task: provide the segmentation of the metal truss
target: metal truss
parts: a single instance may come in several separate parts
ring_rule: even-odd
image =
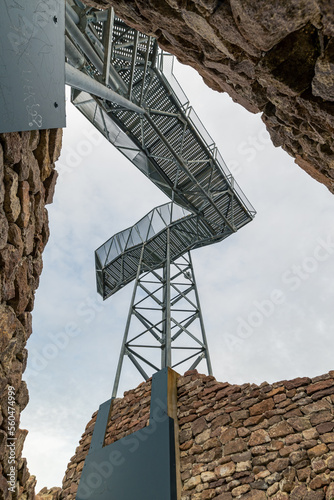
[[[129,27],[110,10],[108,14],[91,8],[81,9],[79,1],[73,10],[70,0],[67,3],[66,25],[67,35],[66,54],[72,66],[68,72],[68,83],[80,90],[72,90],[72,102],[110,142],[127,157],[168,196],[181,206],[198,215],[210,226],[214,241],[218,241],[227,226],[233,233],[253,219],[255,211],[231,175],[213,141],[189,103],[188,99],[177,82],[172,71],[173,58],[159,49],[156,40]],[[84,91],[87,85],[87,74],[90,78],[92,87]],[[80,75],[85,77],[80,86]],[[100,86],[105,85],[103,93]]]
[[[142,257],[141,267],[142,272],[157,269],[163,266],[165,259],[167,233],[169,229],[169,245],[172,261],[191,249],[212,243],[212,233],[201,217],[190,213],[173,203],[168,203],[154,209],[133,226],[116,234],[95,251],[96,275],[98,292],[105,300],[136,277],[139,261]],[[231,232],[227,226],[224,237],[230,236]],[[144,252],[141,258],[141,252],[144,245]]]
[[[130,360],[146,381],[153,372],[168,367],[177,368],[181,365],[187,369],[195,369],[203,359],[206,363],[208,373],[212,375],[212,369],[197,288],[191,259],[190,252],[174,261],[169,261],[170,255],[169,239],[167,237],[166,258],[162,269],[141,274],[143,265],[144,246],[142,247],[141,254],[133,291],[113,389],[112,397],[116,397],[125,356]]]

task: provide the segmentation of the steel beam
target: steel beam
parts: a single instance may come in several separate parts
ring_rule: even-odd
[[[131,319],[135,298],[136,296],[137,282],[139,278],[141,270],[141,264],[143,256],[145,246],[142,247],[140,262],[138,266],[136,280],[132,295],[128,316],[121,348],[121,351],[118,363],[112,394],[112,398],[115,398],[117,394],[119,384],[120,376],[123,364],[125,353],[126,355],[126,345]]]
[[[112,38],[114,22],[114,17],[115,17],[113,8],[109,8],[108,11],[107,20],[104,25],[103,34],[104,53],[103,70],[103,81],[106,86],[109,81],[110,68],[111,64],[111,56]]]
[[[75,11],[66,3],[66,29],[68,33],[72,39],[82,50],[89,60],[101,75],[103,75],[104,67],[103,62],[93,46],[92,41],[81,32],[76,23],[78,21],[77,17],[76,17],[71,14]],[[122,92],[126,88],[124,84],[117,74],[112,66],[110,66],[108,85],[109,85],[115,90]]]
[[[129,110],[140,114],[144,112],[141,108],[125,98],[110,89],[67,63],[65,63],[65,71],[66,83],[72,87],[77,89],[97,96],[121,106]]]
[[[84,57],[69,38],[66,34],[65,37],[65,47],[66,55],[71,64],[74,68],[79,69],[83,68],[83,67],[85,63],[85,59]]]
[[[168,227],[166,237],[166,261],[164,267],[163,274],[164,278],[163,289],[164,296],[163,303],[163,320],[164,318],[163,326],[162,362],[161,368],[171,367],[172,363],[171,350],[171,272],[170,243],[170,229]]]

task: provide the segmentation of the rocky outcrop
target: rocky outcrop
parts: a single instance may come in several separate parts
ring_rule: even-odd
[[[35,477],[29,475],[26,459],[22,458],[22,450],[27,431],[19,428],[20,414],[27,404],[29,399],[26,383],[21,379],[27,363],[26,343],[32,332],[31,312],[34,304],[34,293],[38,286],[42,267],[42,253],[49,237],[48,218],[45,204],[52,202],[57,175],[54,164],[60,154],[62,131],[56,129],[30,132],[0,134],[0,406],[0,499],[10,500],[18,497],[24,499],[34,499]]]
[[[332,500],[334,493],[334,372],[311,379],[306,377],[269,384],[265,382],[259,386],[252,384],[235,385],[217,382],[214,377],[202,375],[193,370],[178,378],[178,415],[182,488],[181,500],[232,500],[236,498],[247,500],[264,500],[268,498],[275,500]],[[126,393],[123,398],[116,399],[112,408],[106,436],[109,444],[147,425],[149,414],[151,380]],[[85,458],[89,449],[97,413],[96,411],[89,422],[65,474],[62,491],[54,491],[54,495],[48,497],[49,492],[43,490],[39,493],[41,500],[74,500]]]
[[[296,163],[313,177],[334,192],[334,39],[334,7],[331,0],[276,0],[272,2],[265,0],[190,0],[84,0],[88,4],[100,7],[113,6],[117,14],[131,26],[157,38],[161,47],[177,56],[181,62],[193,66],[203,78],[206,84],[216,91],[226,92],[237,102],[253,113],[260,112],[275,146],[280,146],[296,159]]]

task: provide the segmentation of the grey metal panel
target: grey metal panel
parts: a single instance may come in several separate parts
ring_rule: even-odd
[[[65,33],[64,1],[54,0],[3,0],[0,5],[0,30],[1,34],[0,55],[0,133],[8,132],[65,127]]]
[[[150,425],[110,445],[91,451],[86,458],[79,485],[76,500],[177,500],[174,422],[167,414],[167,392],[168,370],[164,369],[153,376],[150,419]],[[105,406],[101,405],[103,417],[99,420],[98,415],[94,430],[93,439],[106,431],[105,411],[111,401],[106,401]]]
[[[97,416],[89,452],[90,453],[101,448],[103,446],[110,410],[113,399],[112,397],[111,399],[107,401],[100,405],[99,410]]]

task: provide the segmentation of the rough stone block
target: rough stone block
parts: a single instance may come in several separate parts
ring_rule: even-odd
[[[41,130],[40,133],[39,141],[38,145],[34,151],[34,154],[39,164],[41,179],[43,183],[47,177],[51,174],[51,163],[49,151],[49,142],[50,130]]]
[[[226,2],[222,2],[218,7],[212,15],[210,20],[212,25],[217,31],[220,35],[220,38],[224,38],[230,43],[236,45],[244,50],[249,54],[257,58],[260,54],[260,51],[245,38],[242,36],[235,23],[230,5]]]
[[[316,429],[312,428],[310,429],[304,430],[302,433],[304,439],[307,440],[311,440],[316,439],[320,436],[319,435]]]
[[[243,500],[265,500],[266,498],[266,494],[265,492],[260,490],[252,489],[252,490],[244,495],[242,496]]]
[[[242,452],[247,450],[247,446],[246,442],[242,439],[241,438],[237,438],[237,439],[230,441],[224,445],[224,456]]]
[[[250,490],[250,486],[247,484],[243,485],[241,485],[233,489],[232,488],[231,494],[232,492],[232,496],[237,497],[246,493]]]
[[[58,178],[58,172],[54,169],[52,170],[51,170],[50,174],[46,179],[44,182],[45,192],[45,204],[49,204],[53,202],[53,198],[55,190],[57,178]]]
[[[20,264],[17,269],[14,282],[15,288],[15,296],[9,302],[18,315],[24,313],[28,305],[32,295],[32,291],[29,285],[29,279],[28,281],[29,271],[28,264],[27,260],[23,260]]]
[[[215,473],[218,478],[223,477],[229,477],[233,475],[236,469],[236,467],[234,463],[233,462],[229,462],[227,463],[219,466],[215,469]]]
[[[327,444],[329,443],[333,443],[334,441],[334,434],[333,432],[329,432],[327,433],[323,433],[325,434],[321,435],[321,440],[322,442]]]
[[[326,380],[320,381],[316,383],[312,384],[306,388],[306,391],[308,395],[311,395],[316,392],[321,391],[330,387],[334,385],[334,380],[332,379],[328,379]]]
[[[331,406],[329,402],[325,400],[321,400],[323,401],[318,401],[313,403],[307,404],[302,408],[302,412],[307,415],[309,415],[316,412],[320,412],[323,410],[330,410]],[[312,425],[314,425],[314,423],[317,419],[317,417],[315,416],[310,416],[310,420]],[[320,423],[322,422],[318,422],[316,423]]]
[[[322,443],[312,448],[307,451],[308,456],[312,459],[312,458],[319,457],[325,454],[328,450],[328,448],[325,443]]]
[[[231,6],[234,18],[237,25],[243,36],[255,46],[261,50],[265,51],[269,50],[289,34],[297,30],[309,21],[317,16],[319,9],[315,1],[295,0],[288,4],[283,2],[276,1],[274,3],[269,4],[264,0],[255,3],[250,0],[231,0]]]
[[[14,297],[15,293],[14,281],[20,260],[22,256],[22,252],[21,252],[12,245],[7,245],[4,249],[0,251],[0,263],[2,266],[2,296],[3,300],[8,301]]]
[[[58,159],[60,155],[62,143],[62,137],[63,133],[62,129],[50,129],[49,142],[49,152],[50,160],[52,164],[56,162]]]
[[[297,388],[304,386],[309,385],[311,381],[311,379],[307,377],[299,377],[290,381],[286,381],[284,385],[289,390]]]
[[[315,66],[315,73],[314,77],[312,81],[312,92],[315,96],[319,96],[326,101],[334,101],[334,45],[333,40],[329,40],[324,52],[317,60]]]
[[[197,476],[191,477],[190,479],[186,481],[183,487],[185,491],[194,489],[195,487],[201,483],[201,476],[199,475]]]
[[[275,404],[273,398],[268,398],[254,405],[249,408],[250,414],[251,416],[258,415],[265,413],[266,411],[271,410],[275,407]]]
[[[289,424],[288,422],[282,421],[272,426],[268,431],[270,437],[272,438],[283,437],[293,433],[293,428]]]
[[[204,471],[206,472],[202,472],[200,476],[201,476],[201,480],[205,483],[206,482],[210,482],[215,481],[217,477],[215,473],[211,471]]]
[[[261,444],[270,442],[272,440],[271,439],[267,431],[263,429],[259,429],[251,433],[251,434],[250,438],[248,442],[248,446],[256,446]]]
[[[9,226],[7,217],[0,205],[0,250],[1,250],[6,246],[8,238],[8,234]]]
[[[4,154],[4,159],[7,165],[13,165],[19,163],[21,156],[22,140],[20,134],[17,132],[13,132],[11,133],[5,133],[1,134],[1,140],[3,144]]]
[[[21,208],[20,201],[18,197],[18,174],[10,168],[5,168],[5,176],[4,174],[5,186],[4,209],[7,215],[9,222],[15,222],[20,214]]]
[[[287,458],[279,458],[274,461],[269,463],[268,462],[267,469],[272,473],[277,472],[281,472],[289,466],[289,459]]]
[[[191,425],[192,431],[194,436],[195,436],[203,432],[207,427],[207,423],[204,417],[202,417],[198,419],[193,421]]]
[[[334,428],[334,422],[327,422],[317,425],[316,429],[319,434],[323,434],[329,432],[331,432]]]
[[[0,141],[0,204],[2,204],[4,200],[5,193],[4,176],[4,166],[3,153],[3,149]]]
[[[230,427],[223,431],[219,437],[220,437],[220,442],[221,440],[222,444],[225,444],[236,438],[237,434],[237,430],[233,427]]]
[[[264,77],[267,85],[271,85],[278,89],[280,92],[289,96],[295,97],[301,94],[310,87],[314,72],[314,66],[317,59],[320,54],[320,47],[316,28],[313,25],[309,24],[299,30],[293,32],[272,48],[264,57],[261,61],[259,66],[266,72]],[[293,70],[298,64],[300,71],[297,76]],[[264,81],[260,76],[259,81],[264,83]]]
[[[323,490],[319,490],[315,491],[308,491],[303,498],[303,500],[323,500],[325,496],[325,494]]]
[[[294,430],[298,431],[299,432],[310,428],[311,427],[310,420],[306,417],[292,417],[287,420],[288,424],[292,426]]]
[[[21,211],[19,216],[17,220],[17,224],[22,228],[26,228],[28,226],[30,217],[30,200],[29,191],[30,187],[28,181],[24,181],[19,183],[18,192],[18,196],[20,201]]]

